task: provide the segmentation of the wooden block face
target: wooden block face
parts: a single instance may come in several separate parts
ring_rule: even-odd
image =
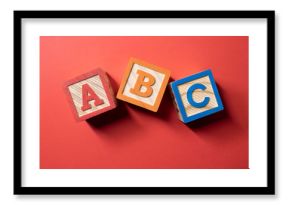
[[[122,80],[117,96],[118,99],[128,102],[147,109],[152,111],[157,112],[162,98],[166,88],[166,86],[169,80],[170,75],[170,71],[142,61],[135,59],[130,59],[129,63]]]
[[[173,82],[171,83],[171,87],[172,91],[179,114],[181,120],[186,123],[190,122],[217,112],[223,109],[223,105],[219,94],[211,71],[207,70],[200,73],[193,75],[187,77]]]
[[[66,83],[65,87],[68,97],[73,109],[75,116],[77,120],[85,120],[112,109],[116,108],[116,101],[106,73],[100,69],[95,70],[77,77],[73,79]]]

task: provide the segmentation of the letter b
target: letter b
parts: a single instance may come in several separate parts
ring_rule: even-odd
[[[137,79],[134,87],[130,89],[130,92],[136,95],[143,97],[149,97],[152,95],[153,91],[152,87],[155,83],[155,78],[150,74],[141,70],[137,70],[138,77]],[[144,87],[147,89],[145,91],[141,91],[143,86]],[[145,81],[146,77],[148,80],[149,81]]]

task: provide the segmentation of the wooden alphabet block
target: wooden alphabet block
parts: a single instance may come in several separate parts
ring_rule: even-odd
[[[105,112],[113,109],[117,106],[115,97],[109,81],[108,77],[104,71],[100,69],[97,69],[90,72],[77,77],[69,81],[65,85],[65,90],[67,94],[69,100],[75,116],[78,121],[85,120]]]
[[[178,80],[171,83],[170,84],[171,89],[179,116],[180,120],[186,123],[193,121],[212,114],[217,112],[223,110],[223,105],[216,85],[211,70],[206,70],[204,71]]]
[[[162,98],[166,88],[166,86],[169,80],[170,75],[170,71],[167,70],[140,60],[134,59],[130,59],[130,60],[124,75],[119,89],[118,91],[117,98],[152,111],[157,112]]]

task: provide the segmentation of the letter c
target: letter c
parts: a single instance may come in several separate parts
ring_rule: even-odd
[[[202,102],[197,102],[194,100],[192,95],[194,91],[198,89],[205,90],[206,90],[206,86],[202,85],[204,84],[196,83],[198,84],[194,84],[188,89],[187,94],[187,99],[188,101],[193,107],[200,108],[204,107],[209,103],[210,99],[209,97],[205,97]]]

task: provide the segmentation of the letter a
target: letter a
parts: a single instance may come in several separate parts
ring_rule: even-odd
[[[82,105],[81,110],[83,111],[87,111],[85,110],[91,109],[91,104],[88,103],[93,100],[94,100],[94,105],[96,106],[100,105],[104,103],[104,101],[98,97],[91,87],[87,84],[84,84],[82,87]]]
[[[155,77],[150,74],[141,70],[139,70],[137,71],[138,77],[135,84],[134,88],[131,88],[130,91],[132,93],[139,96],[144,97],[150,97],[152,95],[153,91],[152,87],[151,86],[155,84]],[[143,86],[147,88],[146,89],[145,91],[141,91],[141,89]],[[150,80],[145,82],[145,77]]]

